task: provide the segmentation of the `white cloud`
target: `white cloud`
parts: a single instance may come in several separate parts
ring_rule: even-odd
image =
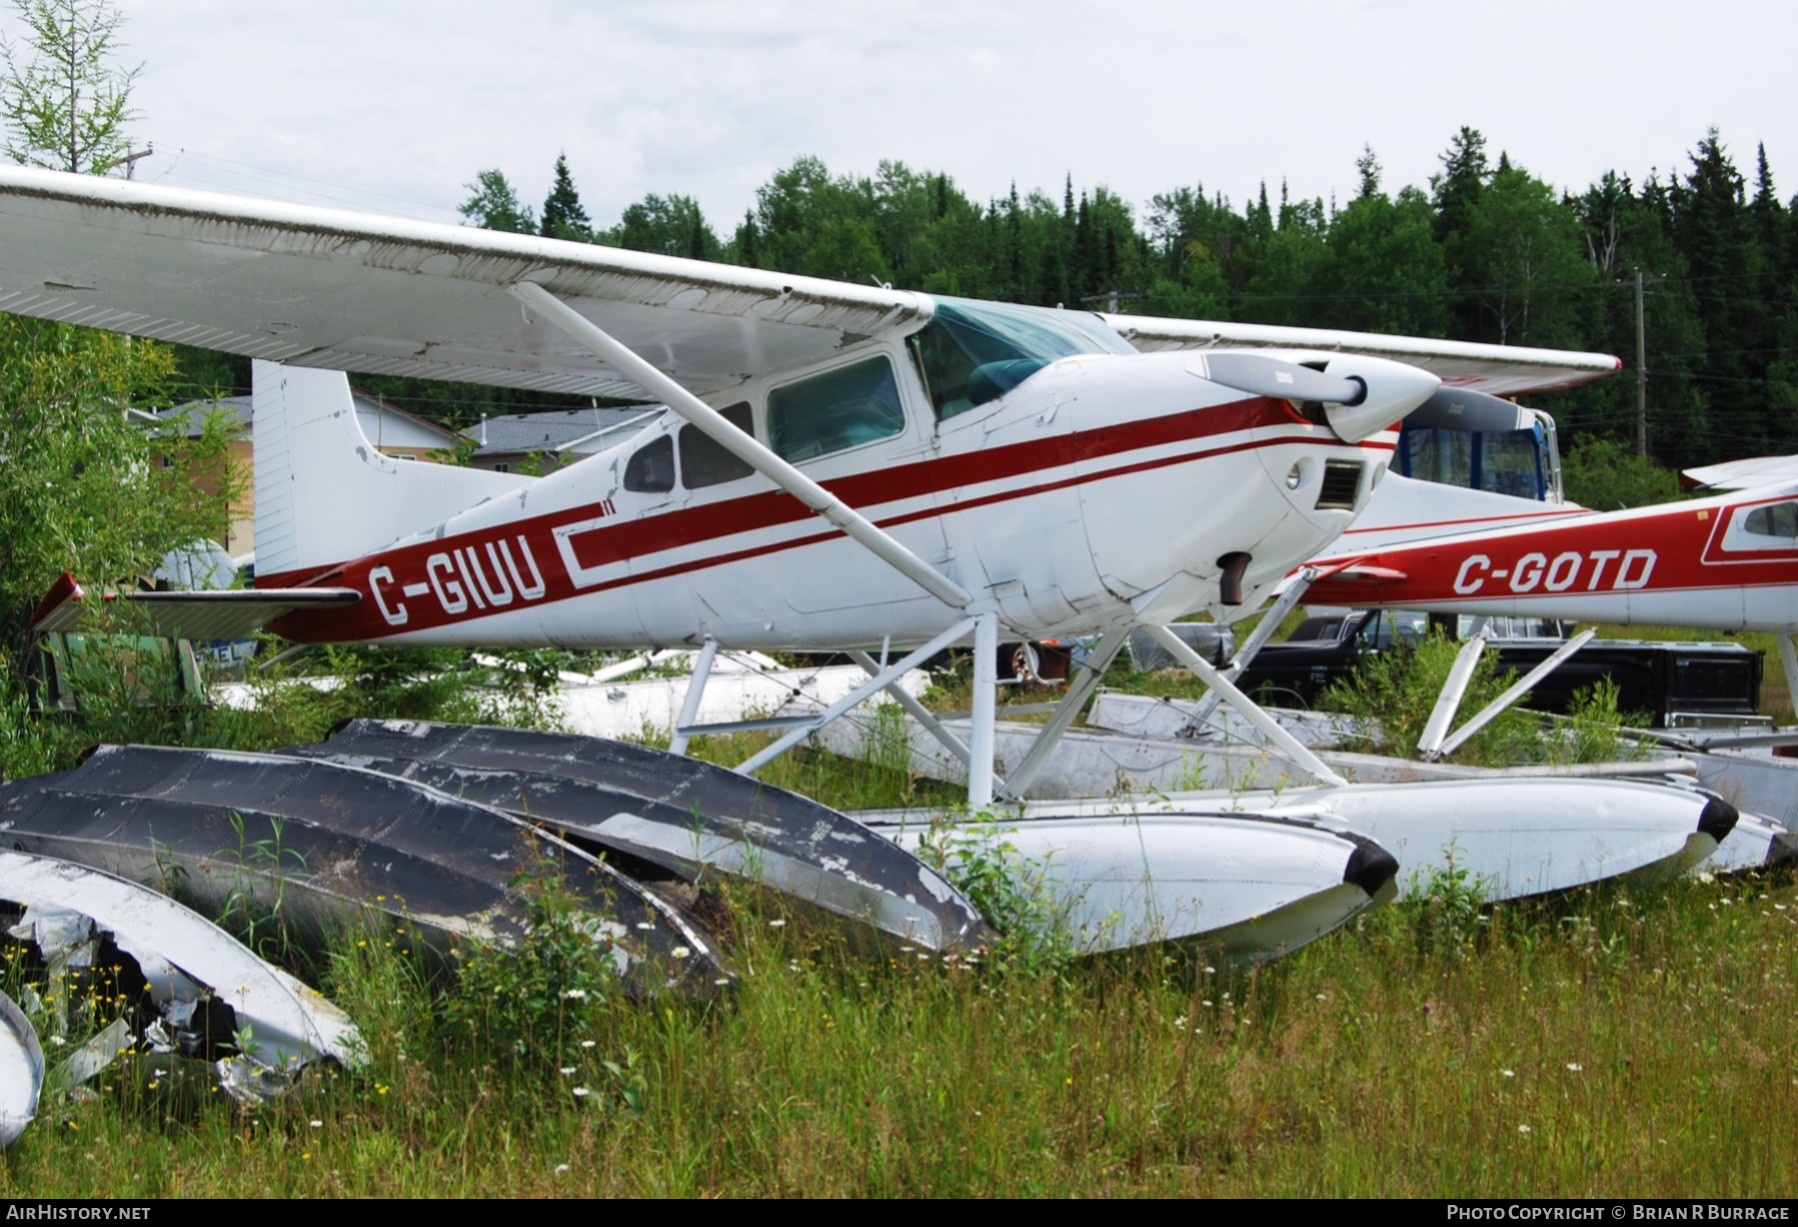
[[[872,174],[883,157],[950,174],[976,200],[1039,187],[1058,197],[1066,171],[1084,188],[1103,183],[1140,206],[1154,193],[1196,183],[1244,202],[1264,179],[1274,195],[1284,177],[1296,196],[1349,196],[1364,143],[1381,157],[1387,188],[1426,183],[1453,132],[1467,123],[1550,183],[1577,191],[1611,168],[1642,178],[1651,167],[1679,169],[1708,126],[1718,125],[1745,175],[1762,140],[1777,170],[1798,149],[1792,109],[1778,95],[1798,16],[1774,4],[1711,5],[1699,48],[1690,9],[1664,0],[1633,4],[1530,1],[1454,8],[1401,0],[1347,6],[1328,0],[1291,0],[1278,7],[1150,1],[1112,18],[1073,0],[1028,5],[930,0],[878,5],[789,0],[754,6],[699,0],[594,5],[568,0],[522,0],[512,5],[321,0],[280,9],[210,0],[123,0],[128,60],[145,62],[135,100],[159,152],[138,168],[143,179],[375,208],[449,221],[478,169],[501,167],[530,203],[543,199],[556,153],[565,150],[589,213],[602,224],[647,193],[695,195],[716,227],[727,232],[774,170],[809,152],[840,173]]]

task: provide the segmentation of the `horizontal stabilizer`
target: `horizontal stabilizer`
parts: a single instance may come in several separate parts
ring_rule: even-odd
[[[1335,571],[1329,578],[1340,582],[1381,584],[1404,581],[1410,577],[1406,572],[1388,567],[1366,564],[1355,564]]]
[[[29,627],[40,634],[86,630],[96,609],[129,607],[134,613],[129,629],[165,637],[201,640],[226,640],[241,637],[295,610],[354,606],[362,599],[354,589],[319,588],[206,591],[86,592],[67,572],[54,585],[34,613]]]

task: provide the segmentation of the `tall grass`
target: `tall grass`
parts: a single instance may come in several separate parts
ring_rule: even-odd
[[[120,1077],[109,1079],[94,1103],[51,1106],[0,1167],[0,1194],[33,1196],[396,1195],[959,1196],[963,1195],[1544,1196],[1785,1196],[1798,1178],[1789,1125],[1798,1115],[1794,1014],[1798,905],[1791,890],[1692,882],[1649,896],[1593,894],[1559,908],[1492,911],[1467,947],[1419,940],[1421,910],[1389,909],[1254,974],[1230,977],[1148,955],[1047,976],[894,947],[871,959],[765,902],[738,911],[740,989],[718,1003],[578,1001],[581,1042],[541,1062],[518,1061],[504,1037],[459,1031],[405,955],[373,934],[343,941],[328,986],[369,1035],[369,1065],[354,1073],[315,1073],[289,1097],[249,1114],[214,1095],[183,1116]]]
[[[738,988],[717,1002],[626,1002],[565,939],[512,963],[482,962],[457,985],[431,982],[402,942],[382,928],[345,935],[331,948],[323,986],[360,1024],[369,1060],[356,1070],[311,1070],[289,1095],[252,1110],[231,1103],[191,1070],[177,1078],[134,1060],[105,1074],[92,1101],[51,1101],[0,1167],[0,1196],[963,1196],[982,1195],[1431,1196],[1787,1196],[1798,1180],[1789,1124],[1798,1117],[1798,899],[1790,885],[1690,881],[1651,894],[1592,893],[1549,907],[1389,908],[1253,974],[1218,976],[1203,961],[1145,952],[1101,963],[942,957],[893,945],[870,950],[773,897],[744,894],[725,900]],[[779,761],[761,777],[841,806],[954,801],[958,793],[911,777],[891,745],[858,764],[804,752]],[[334,704],[205,726],[222,741],[299,740]],[[16,762],[63,753],[62,734],[25,720],[0,720]],[[717,741],[699,747],[733,763],[755,744]]]

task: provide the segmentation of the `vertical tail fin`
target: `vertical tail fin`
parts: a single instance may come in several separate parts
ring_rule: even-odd
[[[314,573],[433,527],[479,502],[530,484],[532,478],[436,464],[392,460],[379,453],[362,432],[345,373],[296,367],[258,360],[253,365],[253,420],[255,520],[258,584],[296,584]]]

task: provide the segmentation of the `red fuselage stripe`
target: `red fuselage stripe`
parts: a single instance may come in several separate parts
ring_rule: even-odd
[[[399,579],[385,583],[387,599],[428,571],[426,560],[447,551],[466,551],[478,567],[489,542],[516,542],[540,563],[547,590],[530,602],[534,606],[766,556],[831,540],[840,534],[831,529],[678,562],[577,587],[561,567],[553,530],[562,529],[576,564],[589,569],[717,541],[733,535],[807,521],[815,514],[786,492],[774,490],[702,506],[684,508],[568,531],[568,526],[599,517],[601,504],[595,503],[380,552],[325,570],[257,577],[260,586],[300,586],[299,579],[372,591],[370,571],[386,567]],[[1297,442],[1357,449],[1391,450],[1390,444],[1347,444],[1327,435],[1263,438],[1136,461],[970,497],[953,497],[959,488],[1005,480],[1049,468],[1066,468],[1127,453],[1251,429],[1298,425],[1283,402],[1258,399],[966,455],[918,462],[823,483],[852,506],[868,507],[928,496],[934,504],[878,520],[885,528],[1098,481],[1254,449]],[[295,639],[377,638],[523,607],[508,601],[488,609],[471,590],[469,608],[450,615],[414,600],[404,624],[389,624],[380,616],[381,594],[352,610],[296,612],[273,624],[279,632]]]

